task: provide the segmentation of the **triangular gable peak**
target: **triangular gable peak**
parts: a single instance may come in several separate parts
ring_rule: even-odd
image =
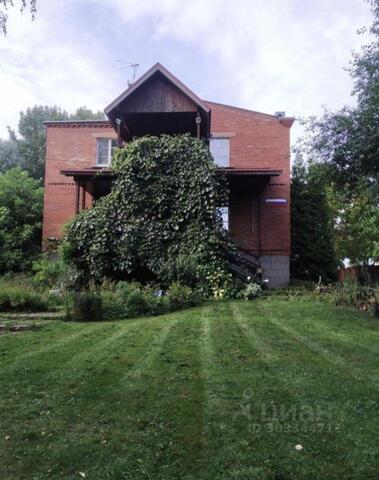
[[[154,135],[165,133],[170,134],[189,133],[200,138],[208,138],[210,133],[210,115],[211,111],[208,105],[177,79],[163,66],[157,63],[138,80],[111,103],[104,111],[121,138],[127,141],[134,137],[138,137],[149,134]]]

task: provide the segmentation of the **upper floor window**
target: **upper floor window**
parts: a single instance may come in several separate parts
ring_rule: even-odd
[[[220,213],[222,218],[223,228],[228,231],[229,229],[229,207],[221,207],[220,209]]]
[[[114,149],[117,147],[117,143],[116,139],[106,138],[98,138],[97,141],[96,165],[105,167],[110,165]]]
[[[222,167],[229,167],[230,147],[229,138],[219,138],[211,138],[209,143],[210,147],[210,151],[217,166]]]

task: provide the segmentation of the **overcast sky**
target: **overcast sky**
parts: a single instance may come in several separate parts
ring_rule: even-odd
[[[35,104],[58,105],[71,112],[83,104],[93,109],[102,109],[124,90],[133,72],[125,66],[130,62],[139,63],[137,77],[158,61],[202,98],[270,113],[283,109],[288,115],[305,116],[320,113],[323,104],[335,109],[352,102],[350,94],[352,86],[348,73],[342,69],[348,65],[352,49],[357,49],[368,38],[356,35],[356,30],[371,23],[369,8],[365,0],[42,0],[38,0],[38,15],[33,23],[26,11],[22,16],[15,8],[9,11],[8,36],[0,36],[0,136],[6,138],[6,125],[16,127],[19,111]]]

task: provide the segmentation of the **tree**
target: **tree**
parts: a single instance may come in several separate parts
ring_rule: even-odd
[[[320,119],[312,118],[307,121],[305,135],[297,149],[305,154],[310,162],[315,162],[323,166],[332,196],[330,197],[335,210],[336,246],[340,259],[349,258],[353,261],[365,262],[369,260],[368,255],[372,255],[371,259],[378,259],[377,240],[379,236],[379,229],[376,206],[379,205],[379,189],[374,187],[379,183],[379,17],[379,0],[371,0],[371,5],[374,19],[370,31],[373,36],[373,41],[354,54],[348,69],[354,82],[353,94],[357,101],[356,106],[344,108],[336,112],[326,110]]]
[[[291,188],[291,277],[297,279],[317,281],[320,275],[324,281],[331,281],[336,279],[337,262],[334,245],[333,220],[332,212],[328,205],[327,188],[323,180],[323,173],[319,165],[313,164],[307,167],[299,155],[295,161],[292,171]]]
[[[351,262],[361,264],[366,267],[371,260],[378,259],[379,255],[379,185],[367,184],[363,180],[355,190],[348,203],[340,200],[338,196],[338,192],[334,195],[335,202],[340,202],[337,204],[338,218],[336,225],[337,240],[336,247],[340,257],[345,257],[349,258]]]
[[[5,36],[7,32],[7,23],[8,17],[7,10],[11,7],[15,6],[14,0],[0,0],[0,29]],[[18,3],[21,13],[29,6],[29,10],[31,15],[32,20],[34,20],[37,9],[37,0],[20,0]]]
[[[68,118],[68,113],[58,107],[40,106],[36,106],[29,108],[24,112],[20,112],[20,117],[18,127],[18,137],[14,131],[10,131],[10,138],[17,144],[20,160],[19,166],[30,174],[33,178],[42,180],[44,173],[46,136],[45,129],[43,122],[50,120],[64,120]]]
[[[104,119],[104,113],[100,111],[94,112],[86,107],[79,107],[74,113],[70,114],[58,107],[40,106],[35,105],[33,108],[27,108],[25,112],[20,112],[20,116],[17,133],[8,127],[9,135],[9,139],[0,142],[0,171],[4,171],[13,166],[18,166],[29,173],[34,179],[42,179],[44,175],[46,136],[44,122],[50,120],[75,120]]]
[[[79,214],[68,227],[63,251],[65,259],[78,269],[83,281],[95,280],[99,282],[104,278],[164,281],[168,283],[174,280],[179,264],[190,265],[197,280],[204,279],[212,288],[226,272],[225,253],[233,248],[222,226],[222,220],[217,208],[227,202],[227,189],[223,178],[218,174],[208,148],[203,142],[186,135],[174,136],[163,135],[159,137],[143,137],[130,143],[123,149],[118,151],[112,167],[115,175],[111,193],[97,202],[94,207]]]
[[[32,262],[40,251],[42,217],[43,195],[43,191],[38,181],[31,178],[27,173],[22,171],[18,168],[14,168],[0,174],[0,272],[3,273],[10,271],[22,271],[29,268]]]
[[[21,161],[17,145],[17,143],[9,139],[5,140],[0,139],[0,172],[3,172],[17,166],[21,164]]]
[[[68,119],[71,120],[94,120],[98,119],[102,120],[105,119],[105,115],[103,111],[98,111],[94,112],[90,109],[89,109],[85,106],[83,106],[78,108],[75,112],[75,113],[69,115]]]

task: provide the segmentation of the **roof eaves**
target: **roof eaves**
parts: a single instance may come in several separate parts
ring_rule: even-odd
[[[93,119],[95,120],[47,120],[42,123],[46,126],[85,126],[98,125],[107,126],[111,126],[111,124],[109,120],[97,120]]]

